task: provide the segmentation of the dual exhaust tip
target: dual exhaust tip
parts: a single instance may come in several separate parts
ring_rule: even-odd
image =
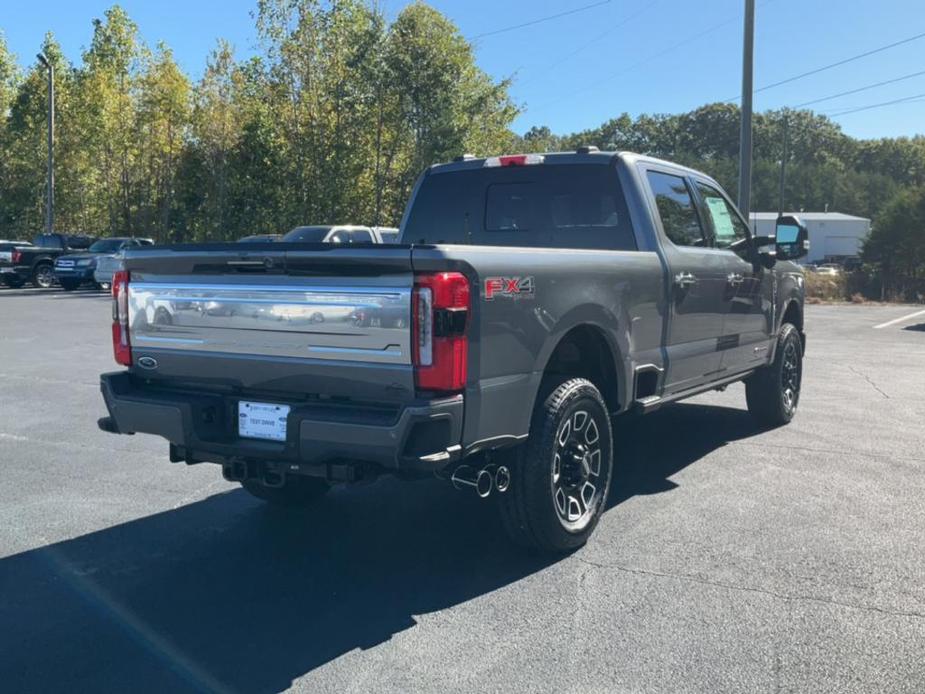
[[[503,465],[496,466],[488,465],[477,470],[471,466],[461,465],[454,470],[450,478],[453,485],[456,489],[473,488],[480,498],[488,498],[494,490],[503,494],[510,488],[511,476],[509,468]]]

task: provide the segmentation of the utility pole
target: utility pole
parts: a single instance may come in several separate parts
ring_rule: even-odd
[[[789,136],[789,115],[785,113],[783,123],[782,146],[782,153],[780,165],[779,200],[778,211],[779,217],[783,215],[785,204],[785,189],[786,165],[788,156]]]
[[[54,112],[54,75],[53,66],[44,54],[40,53],[36,56],[41,64],[47,69],[48,79],[47,150],[47,191],[46,214],[46,233],[52,233],[54,226]]]
[[[752,156],[752,121],[754,22],[755,4],[754,0],[745,0],[744,36],[743,41],[742,97],[741,112],[740,153],[738,195],[738,205],[740,212],[750,220],[750,199]]]

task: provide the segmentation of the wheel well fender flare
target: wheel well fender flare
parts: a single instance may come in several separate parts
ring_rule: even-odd
[[[628,353],[629,345],[620,343],[628,340],[628,333],[622,320],[601,306],[590,304],[585,304],[574,308],[557,321],[538,354],[534,364],[535,383],[533,403],[537,397],[543,376],[550,364],[552,358],[556,351],[576,329],[588,329],[603,342],[609,352],[611,359],[611,365],[616,381],[616,401],[621,407],[626,405],[625,389],[626,385],[626,376],[623,355]]]

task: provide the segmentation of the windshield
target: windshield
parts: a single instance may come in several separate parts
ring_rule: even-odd
[[[119,250],[123,242],[123,239],[102,239],[94,243],[89,247],[88,251],[92,253],[113,253]]]
[[[329,226],[304,226],[295,228],[283,236],[282,242],[323,242],[330,231],[333,228]]]

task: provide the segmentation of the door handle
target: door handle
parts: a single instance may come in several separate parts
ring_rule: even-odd
[[[679,272],[674,278],[675,284],[681,288],[687,288],[696,284],[698,280],[691,272]]]
[[[729,285],[736,286],[743,284],[744,278],[742,274],[736,273],[730,273],[727,277],[727,282]]]

